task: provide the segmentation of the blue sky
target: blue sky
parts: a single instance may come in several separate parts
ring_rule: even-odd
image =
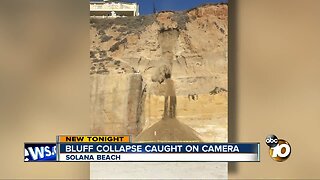
[[[196,7],[202,4],[209,3],[216,3],[227,2],[227,0],[125,0],[123,1],[130,2],[135,2],[139,4],[140,8],[140,15],[151,14],[153,13],[153,1],[155,2],[155,6],[157,11],[170,10],[176,10],[174,11],[187,10]]]
[[[227,0],[124,0],[122,1],[129,2],[134,2],[138,3],[140,7],[139,12],[140,10],[140,15],[151,14],[153,13],[153,1],[155,2],[155,6],[157,11],[170,10],[180,11],[181,10],[187,10],[198,6],[202,4],[209,3],[216,3],[227,2]]]

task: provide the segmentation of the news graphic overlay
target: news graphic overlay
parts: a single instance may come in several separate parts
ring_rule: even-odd
[[[278,139],[277,136],[273,135],[268,135],[265,141],[266,143],[269,147],[269,154],[272,159],[278,162],[282,162],[286,160],[290,157],[291,153],[291,147],[289,143],[286,140],[282,139]]]
[[[109,136],[73,136],[63,135],[61,136],[57,136],[57,143],[78,143],[76,142],[85,143],[118,143],[129,142],[131,141],[131,137],[129,135]]]
[[[134,162],[260,162],[260,143],[131,143],[131,137],[127,135],[111,136],[90,136],[64,135],[62,136],[57,136],[56,143],[24,143],[24,161],[27,162],[103,162],[109,161]]]
[[[78,162],[82,161],[85,162],[115,161],[128,162],[179,162],[226,162],[238,161],[251,162],[256,162],[260,161],[260,143],[132,143],[130,136],[57,136],[57,161]]]
[[[55,162],[56,160],[56,153],[57,155],[56,147],[56,143],[25,143],[24,146],[24,162]]]

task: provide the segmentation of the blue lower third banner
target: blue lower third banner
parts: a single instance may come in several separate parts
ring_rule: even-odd
[[[150,144],[142,143],[123,143],[119,144],[101,143],[84,143],[80,144],[76,143],[63,144],[63,143],[59,145],[59,152],[58,161],[103,161],[146,162],[176,161],[187,162],[193,161],[194,162],[233,162],[237,161],[250,162],[256,162],[260,161],[260,147],[259,143],[190,143],[158,144],[148,143]]]
[[[27,162],[52,162],[56,161],[56,143],[25,143],[24,146],[24,161]]]

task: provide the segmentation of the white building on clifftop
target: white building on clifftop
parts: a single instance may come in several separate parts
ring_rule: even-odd
[[[139,5],[136,3],[131,3],[118,1],[104,0],[90,0],[90,17],[101,18],[113,18],[118,17],[135,16],[139,16]]]

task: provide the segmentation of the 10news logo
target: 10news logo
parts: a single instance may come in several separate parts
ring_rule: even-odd
[[[282,139],[278,139],[277,136],[273,135],[268,135],[270,136],[267,136],[265,141],[266,143],[269,147],[269,154],[273,160],[280,162],[282,162],[286,160],[290,157],[291,151],[291,147],[289,143],[286,140]]]

